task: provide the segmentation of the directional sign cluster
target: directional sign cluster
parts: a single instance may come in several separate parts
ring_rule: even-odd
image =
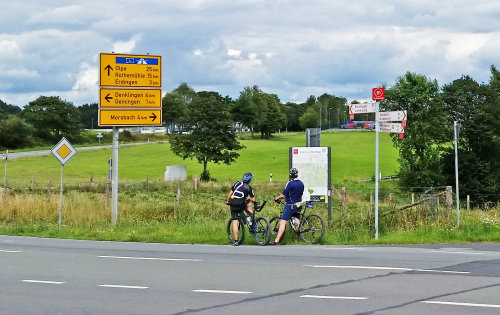
[[[406,126],[407,116],[407,110],[401,111],[379,112],[376,118],[376,120],[379,125],[379,130],[382,132],[399,133],[399,139],[404,139],[404,130]]]
[[[99,102],[99,126],[158,126],[162,124],[161,93],[162,78],[161,71],[161,56],[145,55],[129,55],[100,53],[100,79]]]

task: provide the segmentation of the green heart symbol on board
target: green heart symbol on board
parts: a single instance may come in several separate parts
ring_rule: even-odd
[[[314,189],[310,188],[308,190],[309,194],[312,194],[314,191]]]

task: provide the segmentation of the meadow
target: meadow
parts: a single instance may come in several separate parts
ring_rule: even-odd
[[[118,223],[113,227],[110,222],[110,195],[106,178],[111,149],[81,150],[64,166],[64,201],[61,230],[58,226],[60,163],[52,156],[8,160],[7,169],[8,191],[0,205],[0,234],[86,239],[153,242],[229,244],[225,232],[229,214],[228,207],[223,203],[232,184],[245,172],[255,172],[255,180],[251,183],[260,201],[268,200],[268,205],[260,214],[269,218],[279,214],[280,209],[271,201],[282,189],[287,179],[288,167],[288,147],[305,145],[304,133],[283,133],[269,139],[252,138],[246,134],[240,141],[246,147],[240,151],[240,157],[231,165],[209,163],[208,169],[214,181],[194,183],[203,168],[196,160],[183,160],[172,153],[166,141],[135,146],[122,146],[119,150],[119,192]],[[424,243],[447,242],[500,241],[499,208],[462,211],[460,228],[456,226],[456,215],[445,208],[443,200],[400,211],[400,207],[409,203],[411,192],[399,190],[397,179],[380,182],[379,239],[374,241],[373,179],[375,164],[374,132],[353,132],[324,132],[321,136],[322,145],[332,147],[332,183],[333,187],[331,221],[321,244]],[[380,170],[383,175],[394,175],[398,173],[397,152],[389,135],[380,133]],[[164,182],[163,177],[166,165],[187,164],[188,177],[186,181]],[[316,205],[312,212],[320,214],[327,222],[328,214],[326,205]],[[297,243],[290,232],[283,241],[287,244]],[[341,187],[347,187],[347,195],[341,196]],[[257,244],[250,237],[245,244]]]

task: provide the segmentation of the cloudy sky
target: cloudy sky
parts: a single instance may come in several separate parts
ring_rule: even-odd
[[[163,92],[170,92],[184,81],[197,91],[210,90],[236,98],[245,86],[257,85],[265,92],[277,94],[282,101],[303,102],[310,95],[332,94],[350,99],[371,98],[371,88],[382,84],[393,85],[397,77],[409,71],[435,79],[442,85],[450,83],[465,73],[480,83],[489,81],[491,64],[500,67],[500,0],[352,0],[348,1],[330,0],[178,0],[2,0],[0,13],[0,99],[10,104],[23,106],[41,95],[56,95],[77,105],[98,101],[99,54],[112,52],[126,54],[149,54],[162,56]]]

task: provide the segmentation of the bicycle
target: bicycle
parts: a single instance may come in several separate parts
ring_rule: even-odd
[[[254,236],[256,240],[259,245],[266,245],[269,243],[271,235],[270,236],[269,222],[267,218],[263,217],[259,217],[255,219],[255,213],[261,211],[264,207],[267,201],[264,201],[261,206],[260,203],[256,201],[254,204],[254,213],[250,213],[245,209],[238,214],[238,237],[235,241],[233,234],[233,230],[232,219],[230,218],[227,225],[227,235],[231,243],[235,243],[238,245],[242,243],[244,239],[245,235],[245,231],[244,226],[246,225],[250,234]],[[255,231],[252,226],[255,222]]]
[[[314,205],[312,202],[306,201],[295,203],[293,206],[298,207],[305,205],[299,213],[298,211],[298,218],[300,222],[298,229],[295,223],[295,217],[293,216],[288,220],[289,226],[297,234],[297,239],[305,242],[314,244],[320,242],[325,232],[325,225],[323,219],[318,214],[312,214],[306,215],[306,209],[312,209]],[[274,235],[278,232],[280,220],[285,206],[284,202],[280,201],[279,204],[283,206],[279,216],[275,216],[270,221],[270,226],[271,234]]]

